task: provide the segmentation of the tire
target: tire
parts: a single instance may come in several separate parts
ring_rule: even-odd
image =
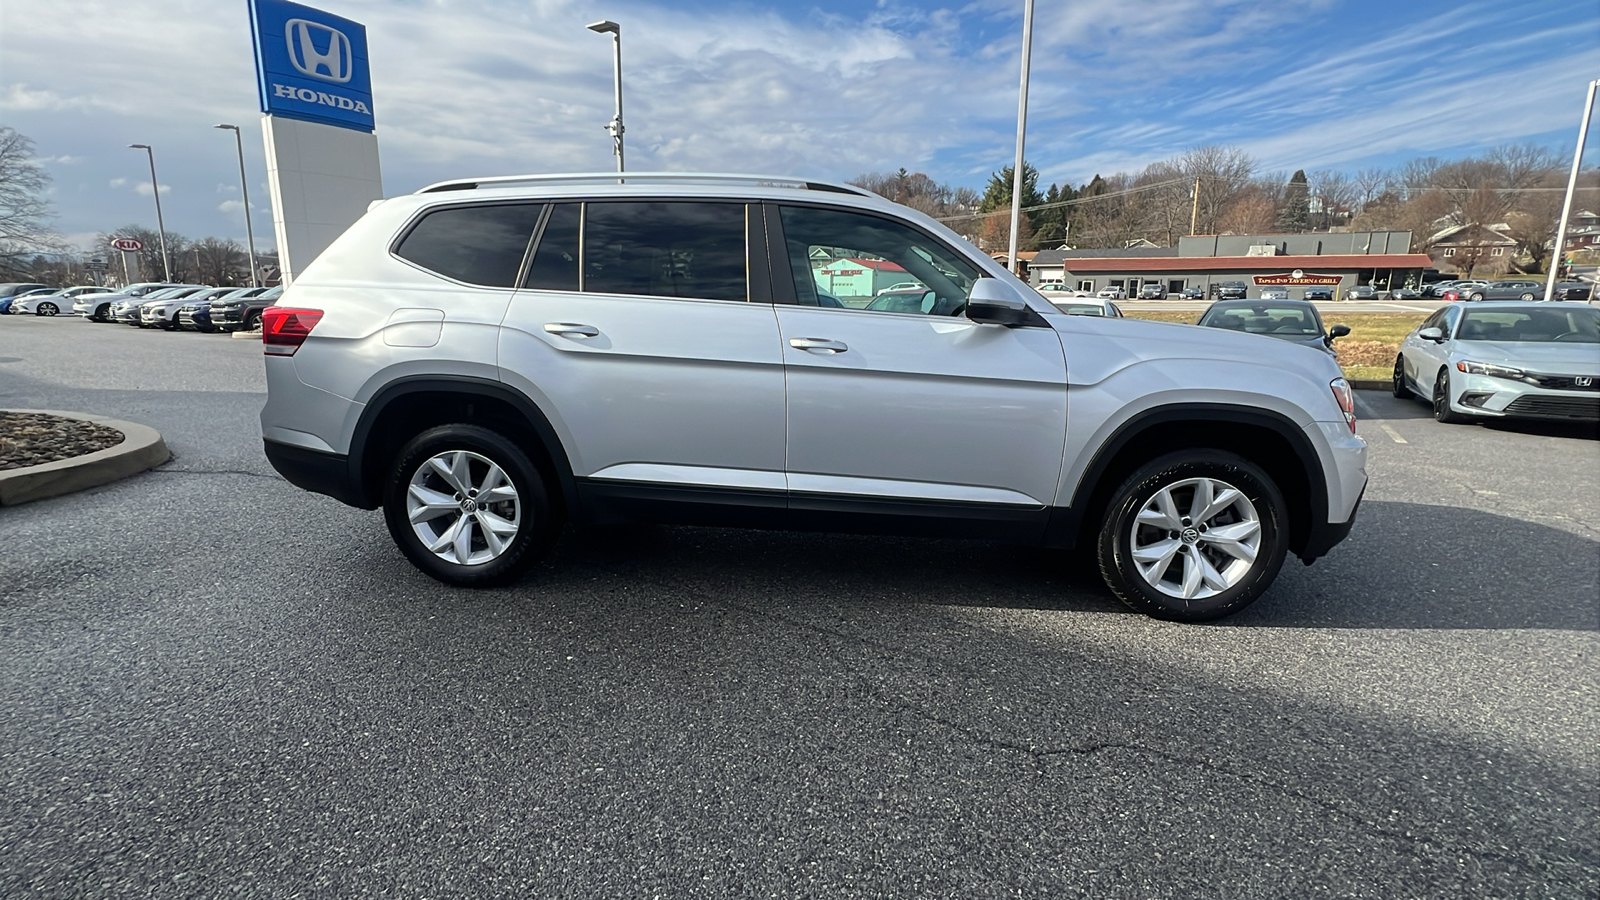
[[[1392,395],[1397,399],[1409,399],[1414,395],[1406,384],[1403,360],[1403,356],[1397,356],[1393,373]]]
[[[1535,295],[1530,292],[1526,292],[1521,295],[1519,299],[1524,302],[1530,302],[1535,300]]]
[[[439,581],[462,587],[485,587],[512,582],[547,555],[562,527],[544,474],[515,443],[495,431],[475,425],[455,424],[432,428],[414,437],[397,454],[386,479],[383,503],[386,523],[399,549],[420,570]],[[477,490],[502,497],[478,507]],[[466,523],[464,540],[449,541],[450,534],[460,534],[461,523]],[[412,523],[413,514],[434,509],[434,514]],[[493,477],[491,466],[499,468],[500,479]]]
[[[1447,424],[1466,424],[1472,421],[1471,417],[1454,411],[1450,406],[1448,399],[1450,395],[1450,383],[1449,369],[1441,368],[1436,378],[1432,398],[1433,415],[1436,421]]]
[[[102,305],[97,307],[91,316],[89,317],[91,321],[101,322],[103,323],[109,321],[110,310],[109,305]]]
[[[41,316],[49,316],[53,317],[59,314],[59,309],[54,303],[40,303],[36,310],[36,315]]]
[[[1140,467],[1115,491],[1096,540],[1100,571],[1111,591],[1128,607],[1159,619],[1187,622],[1214,620],[1234,613],[1253,603],[1274,581],[1287,552],[1287,509],[1280,490],[1263,470],[1238,455],[1211,449],[1190,449],[1163,456]],[[1198,521],[1188,518],[1202,489],[1212,492],[1211,517]],[[1238,495],[1219,511],[1214,500],[1225,499],[1229,489]],[[1149,569],[1141,567],[1151,552],[1167,547],[1163,558],[1149,557]],[[1170,530],[1156,522],[1166,504]],[[1225,542],[1205,535],[1219,534],[1222,527],[1231,529]]]
[[[1467,299],[1471,301],[1482,301],[1485,299],[1485,295],[1480,292],[1473,292]]]
[[[252,310],[247,313],[244,318],[240,330],[247,331],[252,331],[259,327],[260,323],[261,315],[260,311]]]

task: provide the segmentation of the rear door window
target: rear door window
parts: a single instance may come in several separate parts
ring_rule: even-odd
[[[582,232],[582,288],[583,292],[744,301],[750,297],[746,241],[746,207],[742,203],[682,201],[620,202],[589,202],[584,205]]]
[[[442,276],[475,285],[510,288],[514,286],[535,227],[544,208],[544,204],[498,204],[437,209],[424,215],[401,241],[395,251],[397,255]]]

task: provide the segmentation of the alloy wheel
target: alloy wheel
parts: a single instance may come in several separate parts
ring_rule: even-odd
[[[406,491],[406,509],[409,522],[422,545],[441,560],[459,565],[473,566],[488,563],[501,556],[515,539],[522,526],[522,505],[515,485],[501,467],[484,455],[464,450],[443,451],[423,462],[412,475]]]
[[[1181,480],[1161,488],[1140,509],[1131,530],[1132,560],[1140,575],[1154,589],[1173,598],[1192,600],[1209,598],[1236,585],[1250,573],[1261,550],[1261,521],[1255,507],[1240,489],[1220,479],[1201,477]]]

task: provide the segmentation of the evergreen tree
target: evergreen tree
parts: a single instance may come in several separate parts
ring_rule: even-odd
[[[1008,166],[997,172],[992,174],[979,205],[979,212],[985,213],[1004,208],[1008,210],[1011,204],[1014,175],[1014,167]],[[1038,172],[1033,166],[1025,161],[1023,167],[1021,207],[1026,208],[1042,204],[1044,200],[1037,190]]]
[[[1307,176],[1303,169],[1298,169],[1294,173],[1287,185],[1277,216],[1277,226],[1281,231],[1289,233],[1300,233],[1308,230],[1310,218],[1309,189]]]

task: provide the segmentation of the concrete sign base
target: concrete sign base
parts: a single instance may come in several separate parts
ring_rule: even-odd
[[[268,181],[271,194],[278,255],[286,285],[365,212],[372,202],[383,198],[377,139],[374,133],[270,115],[263,116]]]

